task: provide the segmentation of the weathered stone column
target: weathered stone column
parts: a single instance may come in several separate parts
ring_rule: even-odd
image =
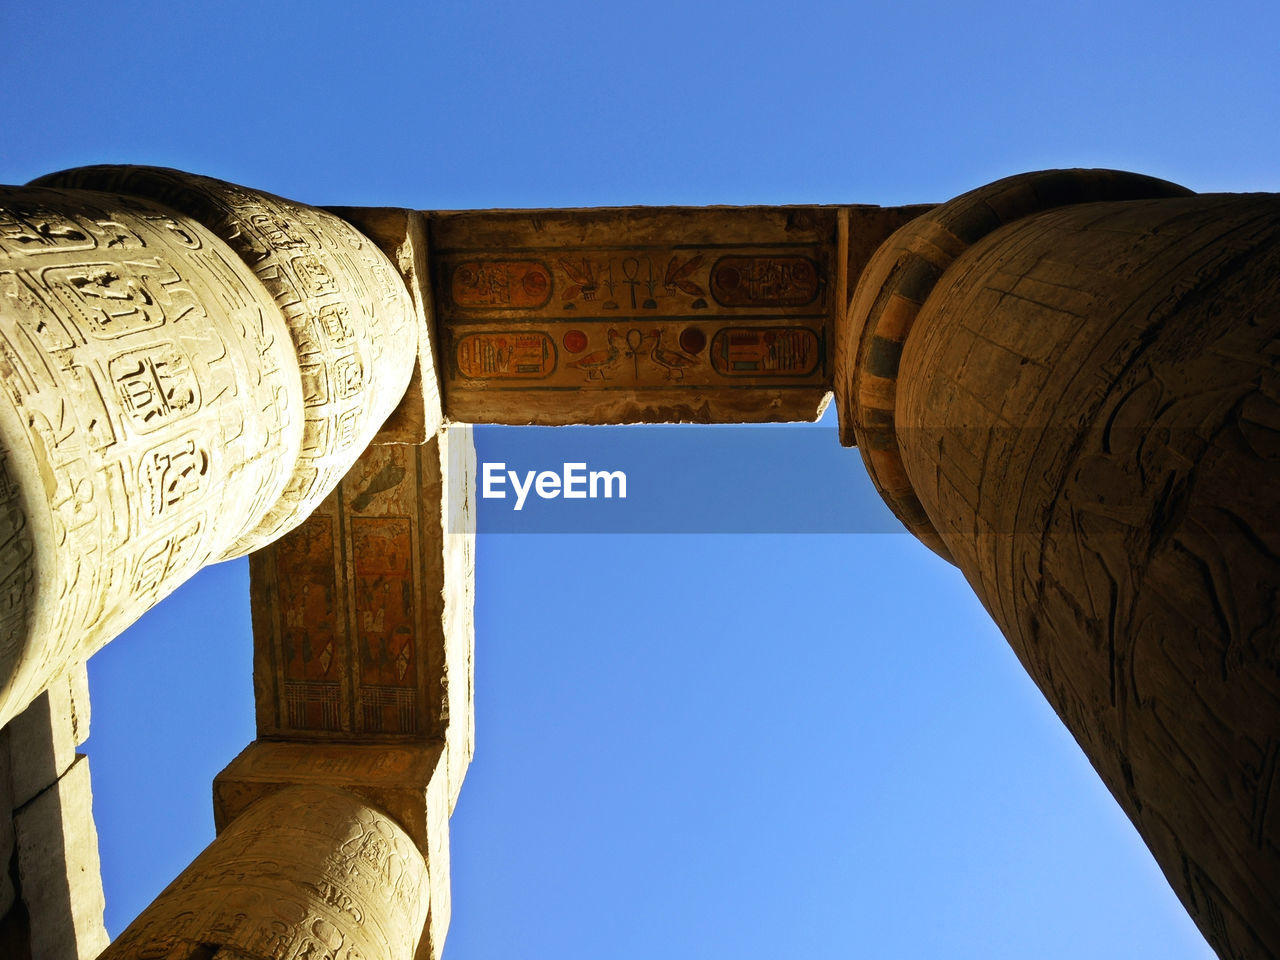
[[[269,794],[240,815],[100,956],[103,960],[412,960],[427,918],[426,862],[410,837],[385,813],[343,790],[319,786],[294,786]]]
[[[17,714],[56,676],[85,659],[204,564],[253,550],[293,527],[333,488],[402,396],[416,357],[417,323],[408,292],[383,254],[353,228],[328,213],[206,178],[147,168],[115,167],[72,171],[42,179],[42,187],[0,189],[0,480],[0,726]]]
[[[1065,171],[1003,180],[948,203],[900,230],[873,257],[855,294],[844,352],[842,426],[854,435],[882,491],[921,539],[958,564],[1030,672],[1132,820],[1205,936],[1224,958],[1280,956],[1280,810],[1276,778],[1280,746],[1280,296],[1280,196],[1190,196],[1166,183],[1102,171]]]

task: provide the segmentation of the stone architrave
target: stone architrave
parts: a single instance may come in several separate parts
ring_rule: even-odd
[[[296,786],[271,793],[240,815],[206,849],[101,955],[101,960],[198,960],[225,955],[253,960],[412,960],[419,948],[428,913],[426,861],[412,840],[388,813],[347,792],[327,786]]]
[[[445,416],[456,420],[521,424],[689,422],[766,422],[816,419],[832,386],[836,317],[843,312],[851,257],[866,256],[882,238],[920,208],[900,212],[872,207],[636,208],[570,211],[500,211],[428,214]]]
[[[64,774],[14,813],[20,895],[27,915],[30,953],[33,960],[94,960],[109,940],[103,922],[105,904],[101,878],[96,827],[94,823],[88,757],[78,756]]]
[[[1280,672],[1276,619],[1280,578],[1280,195],[1195,196],[1171,185],[1107,171],[1059,171],[1010,178],[951,201],[904,229],[873,257],[856,295],[849,338],[869,357],[896,338],[900,361],[851,365],[844,413],[888,502],[918,504],[916,533],[952,557],[1139,832],[1205,937],[1224,960],[1280,955],[1280,813],[1275,786],[1280,745]],[[914,263],[920,282],[904,285],[893,273]],[[930,251],[948,250],[946,268],[927,270]],[[873,378],[897,381],[888,393]]]
[[[474,454],[470,427],[453,424],[424,445],[376,445],[369,448],[330,496],[300,528],[251,557],[251,589],[255,643],[255,684],[259,737],[290,740],[407,742],[439,740],[446,745],[450,801],[455,801],[473,750]]]

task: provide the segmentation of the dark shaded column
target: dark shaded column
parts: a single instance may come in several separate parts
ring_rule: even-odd
[[[1174,888],[1214,948],[1225,958],[1280,956],[1280,806],[1274,789],[1280,745],[1280,510],[1280,337],[1280,196],[1179,196],[1171,185],[1103,171],[1067,171],[1010,178],[961,197],[907,226],[883,245],[864,272],[849,320],[841,425],[855,436],[882,491],[921,539],[958,564],[1030,672],[1141,833]]]

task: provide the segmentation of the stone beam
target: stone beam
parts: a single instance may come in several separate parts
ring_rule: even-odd
[[[472,676],[474,577],[474,450],[469,426],[453,425],[426,444],[371,446],[333,492],[300,528],[250,558],[258,737],[328,742],[361,741],[402,742],[438,740],[446,744],[452,797],[456,797],[471,754],[473,737]]]
[[[813,207],[645,208],[428,213],[439,364],[445,416],[472,423],[581,424],[664,422],[763,422],[816,419],[833,385],[836,320],[845,310],[848,281],[885,236],[926,208]]]

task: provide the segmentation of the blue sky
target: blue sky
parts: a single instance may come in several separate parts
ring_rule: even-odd
[[[478,543],[477,754],[453,821],[454,911],[447,960],[647,957],[1106,958],[1211,956],[1127,822],[1025,675],[958,573],[904,535],[873,534],[487,535]],[[1074,3],[600,2],[256,3],[3,4],[0,14],[11,66],[0,108],[0,173],[11,184],[79,163],[136,162],[177,166],[318,203],[456,208],[645,204],[902,203],[942,200],[1009,173],[1055,166],[1113,166],[1161,176],[1200,190],[1280,190],[1276,5],[1264,2]],[[246,564],[209,568],[91,662],[95,802],[113,934],[211,839],[210,780],[253,736]],[[768,477],[773,495],[822,517],[862,489],[857,452],[840,450],[830,422],[825,430],[829,451],[770,457],[731,443],[701,485],[731,497],[743,478]],[[512,459],[529,438],[491,429],[480,433],[481,458]],[[667,475],[688,469],[673,443]]]

